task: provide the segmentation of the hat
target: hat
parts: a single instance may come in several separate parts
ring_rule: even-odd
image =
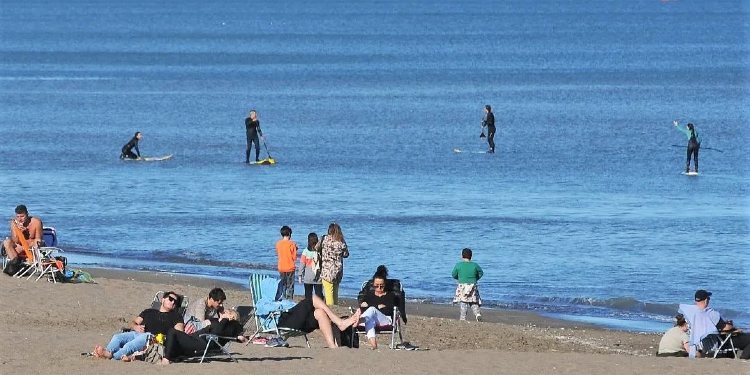
[[[702,289],[701,290],[697,290],[695,293],[695,301],[701,301],[705,300],[711,296],[713,294],[712,293]]]

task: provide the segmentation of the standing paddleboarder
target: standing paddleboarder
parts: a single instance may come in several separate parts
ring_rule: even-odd
[[[495,147],[494,138],[496,130],[494,114],[493,114],[491,106],[488,104],[484,107],[485,115],[482,121],[482,128],[487,127],[488,130],[487,139],[489,147],[488,153],[495,153]]]
[[[259,136],[263,137],[260,127],[259,121],[257,117],[257,113],[254,109],[249,112],[249,117],[245,119],[246,134],[247,140],[246,154],[245,163],[249,163],[250,154],[253,142],[255,145],[255,161],[258,162],[260,153],[259,142]]]
[[[680,131],[687,136],[688,140],[687,149],[687,156],[685,173],[690,173],[690,168],[691,154],[694,162],[695,173],[698,173],[698,156],[700,148],[700,140],[697,132],[694,125],[691,123],[687,124],[686,128],[681,128],[677,120],[672,122],[676,129]]]

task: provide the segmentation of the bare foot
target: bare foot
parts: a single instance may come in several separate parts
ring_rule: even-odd
[[[112,354],[110,352],[106,351],[106,349],[100,345],[96,345],[94,350],[93,353],[94,357],[99,358],[106,359],[110,359],[112,358]]]
[[[374,350],[376,350],[378,345],[377,344],[377,340],[374,338],[369,338],[368,341],[369,344],[371,349]]]
[[[125,355],[124,355],[121,357],[121,361],[124,362],[132,362],[133,360],[134,359],[129,356]]]

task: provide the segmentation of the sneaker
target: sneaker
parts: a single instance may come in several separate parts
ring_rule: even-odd
[[[268,339],[264,337],[258,337],[254,339],[253,339],[252,343],[258,345],[265,345],[268,341]]]
[[[267,342],[264,347],[289,347],[289,345],[283,338],[279,337],[275,337],[267,341]]]
[[[479,314],[477,315],[476,316],[476,321],[478,322],[482,322],[483,318],[482,320],[482,316],[483,315]]]

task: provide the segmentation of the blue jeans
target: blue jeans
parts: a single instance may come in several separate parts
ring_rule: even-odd
[[[145,349],[150,335],[150,333],[140,333],[132,331],[115,334],[105,349],[112,354],[112,359],[119,360],[124,356],[130,355],[138,351]]]

